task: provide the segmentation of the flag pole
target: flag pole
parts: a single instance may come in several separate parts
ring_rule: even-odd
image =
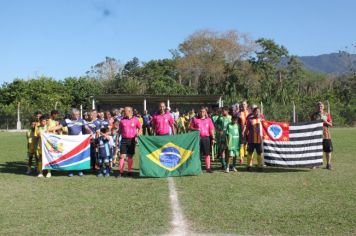
[[[264,165],[264,151],[263,132],[262,127],[263,129],[262,124],[262,120],[260,117],[259,127],[260,131],[261,145],[262,152],[263,164],[261,165]],[[262,105],[262,102],[261,103]]]
[[[212,161],[214,162],[215,160],[215,156],[214,143],[211,145],[211,146]]]
[[[293,123],[297,122],[296,121],[296,114],[295,105],[294,101],[292,102],[293,106]]]
[[[17,113],[17,130],[21,130],[21,126],[20,115],[20,102],[18,102]]]

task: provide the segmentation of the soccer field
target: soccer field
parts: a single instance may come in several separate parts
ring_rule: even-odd
[[[268,168],[263,173],[253,172],[246,172],[244,167],[239,167],[238,172],[226,174],[217,169],[213,174],[202,174],[198,176],[173,178],[179,202],[185,221],[188,235],[197,234],[280,235],[356,235],[356,128],[334,128],[332,130],[334,149],[333,158],[334,170],[330,171],[320,168],[315,170]],[[0,235],[131,235],[152,235],[172,233],[172,213],[169,187],[167,179],[140,178],[136,175],[132,178],[98,178],[89,172],[82,178],[76,176],[70,179],[63,173],[54,172],[52,178],[48,179],[26,175],[26,142],[24,134],[14,133],[0,133]],[[136,161],[135,166],[137,171],[138,164]]]

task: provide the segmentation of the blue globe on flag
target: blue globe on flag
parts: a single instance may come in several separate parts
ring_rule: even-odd
[[[275,139],[279,139],[282,135],[282,129],[279,125],[275,124],[273,124],[269,126],[267,130],[270,136]]]
[[[160,154],[159,153],[160,163],[163,165],[169,168],[172,168],[176,166],[179,162],[181,158],[181,156],[177,148],[173,147],[167,147],[163,149],[162,150]]]

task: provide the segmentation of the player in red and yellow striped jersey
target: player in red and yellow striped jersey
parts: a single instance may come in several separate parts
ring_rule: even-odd
[[[262,151],[262,147],[261,142],[262,144],[261,133],[261,122],[262,120],[260,116],[260,110],[258,107],[254,108],[252,113],[247,120],[245,129],[244,130],[243,135],[247,135],[248,147],[247,169],[249,172],[252,166],[253,157],[253,153],[255,150],[257,154],[258,170],[261,171],[263,170],[262,155],[261,157]]]
[[[249,114],[247,107],[247,102],[246,100],[242,102],[239,107],[238,120],[240,128],[240,132],[243,132],[247,122],[247,118]],[[247,153],[247,137],[241,134],[240,135],[240,162],[241,166],[243,164],[244,158]]]
[[[326,163],[326,168],[330,170],[332,169],[331,162],[331,154],[333,150],[329,128],[332,127],[332,119],[330,114],[326,112],[324,112],[324,105],[322,102],[318,102],[316,106],[316,112],[312,114],[311,119],[312,120],[323,120],[323,151],[325,152],[325,156],[327,164]]]

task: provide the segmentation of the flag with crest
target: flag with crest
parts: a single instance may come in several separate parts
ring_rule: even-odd
[[[174,176],[193,175],[197,175],[201,173],[200,151],[199,146],[200,139],[199,136],[199,132],[191,132],[186,134],[165,136],[145,136],[143,135],[139,136],[140,162],[140,176],[147,177],[163,177]]]
[[[290,167],[311,167],[323,165],[323,151],[322,147],[323,131],[323,123],[319,121],[315,121],[299,123],[278,122],[268,121],[262,121],[263,137],[263,151],[265,164],[269,166]]]

